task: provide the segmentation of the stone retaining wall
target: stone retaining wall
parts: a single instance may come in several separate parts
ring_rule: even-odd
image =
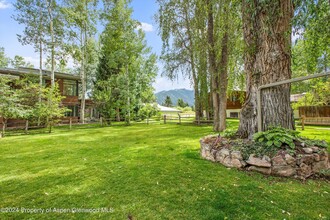
[[[307,178],[312,175],[318,173],[322,170],[330,169],[329,158],[327,150],[319,147],[303,148],[301,153],[297,153],[294,157],[284,151],[280,152],[272,158],[265,155],[259,158],[252,153],[247,160],[244,160],[241,152],[239,151],[226,148],[213,148],[212,143],[207,143],[205,138],[200,139],[201,149],[201,156],[206,159],[214,162],[218,162],[227,167],[232,167],[244,169],[251,171],[254,171],[269,175],[302,178]]]

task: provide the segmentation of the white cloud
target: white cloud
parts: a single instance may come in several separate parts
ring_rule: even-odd
[[[38,68],[39,66],[39,58],[32,57],[28,56],[23,56],[25,62],[28,62],[34,65],[35,68]],[[45,60],[42,61],[45,62]]]
[[[6,2],[6,0],[0,0],[0,9],[4,9],[12,7],[11,6],[11,4]]]
[[[137,29],[141,29],[146,32],[150,32],[154,31],[153,26],[150,24],[143,22],[140,23],[142,24],[138,26]]]

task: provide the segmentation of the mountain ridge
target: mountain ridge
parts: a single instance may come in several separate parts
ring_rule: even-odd
[[[177,101],[180,97],[184,102],[186,102],[190,105],[188,106],[193,106],[194,104],[194,92],[193,90],[183,89],[175,89],[171,90],[165,90],[155,93],[156,99],[158,104],[162,105],[164,103],[166,96],[168,96],[170,97],[173,104],[175,106],[177,105]]]

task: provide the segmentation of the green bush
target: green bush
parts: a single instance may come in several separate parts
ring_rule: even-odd
[[[295,142],[302,143],[306,144],[304,145],[307,146],[316,146],[320,147],[325,148],[329,145],[324,141],[318,140],[313,140],[303,137],[300,136],[298,131],[291,130],[280,127],[273,127],[269,130],[264,132],[259,132],[255,134],[254,134],[253,138],[256,143],[260,143],[268,147],[273,147],[280,148],[284,146],[289,146],[291,150],[295,150]]]
[[[224,130],[224,131],[222,135],[223,137],[228,138],[232,138],[236,136],[236,130],[231,129],[228,129]]]
[[[278,148],[285,144],[289,146],[291,149],[295,149],[295,145],[294,141],[299,139],[299,135],[298,137],[299,132],[292,130],[287,129],[280,127],[274,127],[269,130],[264,132],[259,132],[255,134],[254,134],[253,138],[255,142],[263,143],[264,144],[268,147],[275,146]]]

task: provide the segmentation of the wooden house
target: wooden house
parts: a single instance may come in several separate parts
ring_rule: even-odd
[[[75,121],[79,120],[80,103],[79,94],[79,86],[81,82],[80,77],[77,75],[70,74],[58,72],[55,72],[55,80],[58,84],[61,95],[65,97],[62,101],[62,104],[66,107],[71,110],[71,112],[67,112],[65,116],[62,120],[63,122],[68,121],[68,117]],[[39,69],[29,68],[20,68],[16,69],[8,68],[0,68],[0,77],[7,76],[14,78],[22,78],[26,77],[31,80],[38,82],[39,80]],[[43,70],[43,85],[51,85],[50,71],[46,70]],[[20,120],[14,119],[8,119],[8,127],[13,126],[13,127],[20,122]],[[2,119],[0,117],[0,124],[2,123]]]

